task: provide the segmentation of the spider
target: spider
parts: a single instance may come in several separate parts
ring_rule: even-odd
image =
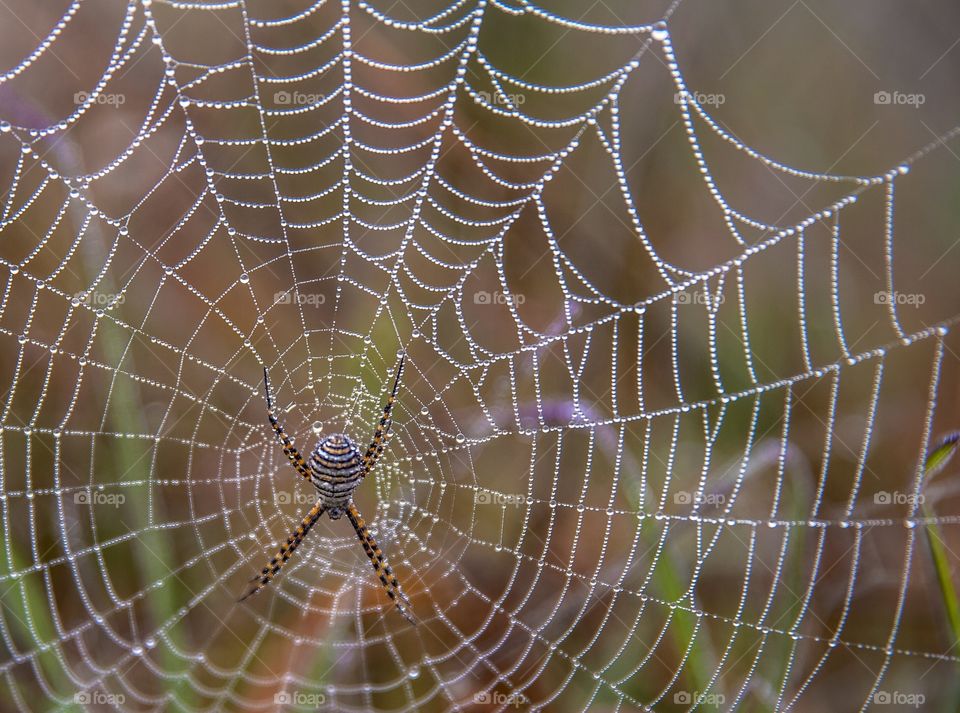
[[[274,414],[268,374],[265,367],[264,374],[268,419],[282,444],[284,453],[297,472],[316,487],[319,498],[276,554],[251,582],[258,582],[239,601],[244,600],[260,591],[270,583],[325,511],[333,521],[345,514],[352,525],[381,583],[401,614],[412,623],[416,623],[408,610],[411,606],[391,568],[353,501],[352,494],[363,479],[372,469],[385,448],[392,423],[391,412],[398,390],[403,368],[405,355],[401,355],[391,392],[383,408],[383,414],[366,451],[362,454],[354,441],[343,433],[334,433],[321,439],[311,454],[309,461],[305,460],[286,433]]]

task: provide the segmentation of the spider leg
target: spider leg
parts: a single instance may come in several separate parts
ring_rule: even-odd
[[[351,501],[347,506],[346,513],[358,536],[365,551],[371,562],[376,573],[388,595],[395,604],[399,612],[412,624],[417,624],[408,609],[413,607],[401,589],[399,583],[390,566],[386,561],[382,552],[366,525],[355,504]]]
[[[274,414],[267,369],[264,367],[264,379],[266,395],[268,419],[279,438],[283,446],[283,452],[300,475],[307,480],[312,482],[311,470],[300,453],[286,433]]]
[[[397,395],[405,359],[405,354],[402,354],[398,365],[392,390],[383,408],[383,414],[375,431],[371,442],[363,456],[363,466],[362,477],[369,473],[382,453],[392,424],[391,412]]]
[[[237,601],[243,601],[255,594],[270,583],[303,540],[309,531],[325,511],[322,501],[318,500],[287,539],[285,543],[259,574],[249,581],[257,581],[256,585]]]

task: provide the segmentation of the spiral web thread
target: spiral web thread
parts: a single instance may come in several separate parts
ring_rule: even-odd
[[[935,409],[950,361],[950,312],[919,326],[896,300],[866,302],[844,278],[845,217],[862,202],[880,227],[866,241],[883,262],[877,291],[910,291],[894,277],[896,194],[915,164],[944,151],[952,133],[877,176],[845,176],[794,169],[743,144],[688,89],[667,20],[642,25],[582,20],[526,2],[459,2],[414,16],[407,8],[325,0],[314,4],[141,2],[95,27],[76,1],[0,81],[22,87],[73,57],[70,46],[113,36],[112,51],[60,74],[97,70],[68,109],[9,112],[3,124],[5,271],[0,323],[4,349],[2,653],[3,698],[18,709],[44,710],[75,701],[133,709],[259,709],[324,706],[337,710],[492,708],[642,710],[707,707],[816,710],[839,694],[855,710],[906,679],[948,680],[960,658],[942,624],[923,630],[919,610],[935,607],[925,525],[949,533],[960,519],[945,506],[921,510],[924,457],[941,428]],[[270,588],[240,606],[236,596],[312,503],[267,426],[260,365],[269,368],[283,422],[305,452],[322,433],[343,429],[365,445],[400,351],[408,357],[390,446],[356,498],[411,599],[418,627],[393,613],[351,531],[323,520]],[[693,166],[724,228],[714,238],[730,250],[705,270],[668,259],[645,227],[623,156],[621,105],[636,73],[648,65],[665,79]],[[587,152],[608,172],[608,200],[644,268],[642,298],[624,299],[615,264],[594,271],[582,249],[565,248],[560,183]],[[485,51],[485,30],[512,22],[609,49],[614,68],[576,83],[543,85],[501,68]],[[739,211],[713,176],[707,142],[785,179],[833,191],[799,220],[768,220]],[[750,288],[754,280],[782,292],[791,308],[761,329],[751,323],[768,296]],[[886,398],[893,384],[911,389],[919,408],[904,421]],[[530,234],[546,249],[520,271],[510,264]],[[853,306],[875,310],[875,328],[852,337]],[[768,258],[787,278],[771,285],[752,266]],[[761,354],[766,343],[786,344],[776,367]]]

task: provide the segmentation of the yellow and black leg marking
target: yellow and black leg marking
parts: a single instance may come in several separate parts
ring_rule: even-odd
[[[368,474],[375,464],[384,449],[392,423],[391,412],[397,396],[405,358],[405,354],[400,358],[391,392],[383,408],[383,414],[375,431],[372,440],[363,457],[363,475]]]
[[[311,472],[309,467],[300,453],[286,433],[274,414],[268,375],[266,368],[264,368],[264,377],[267,405],[267,410],[268,418],[273,428],[277,434],[282,444],[284,453],[299,474],[307,480],[312,482]]]
[[[388,595],[395,604],[399,612],[413,625],[417,623],[408,609],[412,609],[410,602],[401,590],[400,585],[390,566],[386,561],[382,552],[367,527],[355,504],[351,501],[347,507],[346,513],[357,534],[366,553],[369,558],[376,573]]]
[[[238,601],[243,601],[255,594],[270,583],[283,566],[287,562],[313,526],[323,514],[324,508],[322,501],[318,501],[311,509],[287,539],[285,544],[280,548],[278,552],[261,571],[258,575],[249,581],[258,583]]]

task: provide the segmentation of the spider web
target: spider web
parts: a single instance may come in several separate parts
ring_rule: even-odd
[[[937,400],[956,391],[955,292],[927,275],[957,272],[944,237],[955,224],[924,221],[955,171],[951,131],[939,132],[866,175],[793,168],[738,136],[718,100],[687,84],[680,3],[611,7],[477,0],[407,6],[370,2],[144,2],[121,7],[73,2],[56,9],[23,6],[9,23],[1,94],[4,433],[0,445],[3,558],[0,665],[4,706],[40,711],[74,702],[130,709],[392,709],[680,710],[708,707],[778,710],[862,710],[886,697],[948,695],[960,660],[925,538],[955,539],[956,490],[924,481],[923,459],[955,415]],[[332,430],[368,442],[400,351],[408,356],[389,449],[355,496],[411,601],[418,627],[394,613],[345,521],[321,521],[269,589],[241,606],[235,599],[314,500],[286,461],[266,421],[261,374],[268,367],[283,423],[303,451]],[[637,169],[658,155],[657,172]]]

